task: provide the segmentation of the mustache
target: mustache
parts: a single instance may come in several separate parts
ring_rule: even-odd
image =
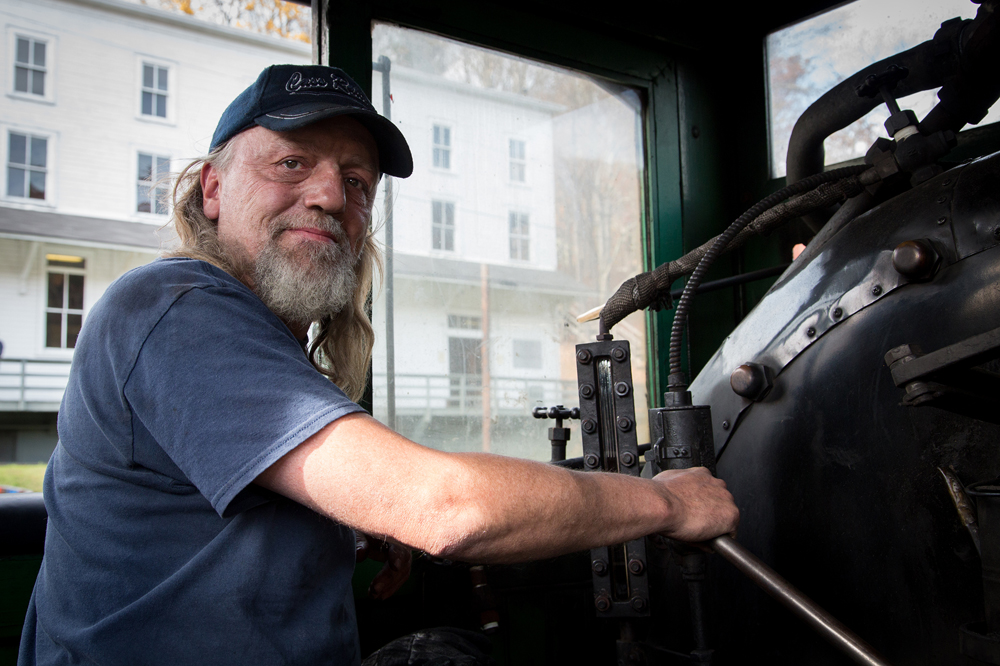
[[[349,245],[349,238],[340,221],[331,216],[319,214],[307,216],[284,216],[274,219],[268,227],[272,241],[285,231],[302,228],[314,228],[331,235],[338,245]]]

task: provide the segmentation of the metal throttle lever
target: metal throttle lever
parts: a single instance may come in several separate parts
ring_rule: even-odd
[[[812,626],[815,630],[857,663],[872,666],[889,666],[887,662],[868,644],[835,618],[794,587],[785,579],[727,534],[715,538],[706,543],[717,553],[730,562],[733,566],[766,592]]]
[[[687,391],[669,391],[664,396],[665,407],[649,411],[650,434],[654,442],[652,449],[652,473],[668,469],[682,469],[698,466],[707,467],[714,475],[716,459],[709,406],[693,406],[691,393]],[[858,663],[869,666],[889,666],[869,645],[840,622],[799,591],[780,575],[729,536],[720,536],[706,543],[762,589],[803,619],[824,637]]]

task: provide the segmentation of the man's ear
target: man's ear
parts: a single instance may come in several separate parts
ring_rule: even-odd
[[[203,196],[203,211],[207,218],[211,220],[217,221],[220,214],[220,186],[219,170],[212,164],[206,163],[201,167],[200,180]]]

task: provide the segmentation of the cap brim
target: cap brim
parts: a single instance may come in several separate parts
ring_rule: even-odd
[[[379,167],[382,173],[402,178],[410,176],[413,171],[412,155],[404,136],[392,122],[377,113],[359,109],[355,106],[338,105],[328,102],[312,102],[289,107],[256,117],[254,123],[273,131],[288,131],[301,128],[323,119],[340,115],[351,115],[371,133],[377,145],[379,155]]]

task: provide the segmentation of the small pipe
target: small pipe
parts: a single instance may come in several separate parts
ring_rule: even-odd
[[[805,621],[825,638],[857,663],[869,666],[888,666],[888,662],[883,659],[864,641],[836,619],[799,591],[786,580],[729,536],[720,536],[708,542],[712,548],[762,589]]]
[[[695,294],[700,294],[742,284],[775,276],[782,274],[791,264],[787,263],[780,265],[740,274],[703,283],[695,290]],[[677,289],[671,290],[671,299],[679,299],[683,292],[683,287]]]
[[[585,466],[584,457],[577,457],[548,463],[556,466],[574,469],[583,469]],[[641,455],[649,451],[651,447],[651,443],[647,443],[638,445],[638,454]]]

